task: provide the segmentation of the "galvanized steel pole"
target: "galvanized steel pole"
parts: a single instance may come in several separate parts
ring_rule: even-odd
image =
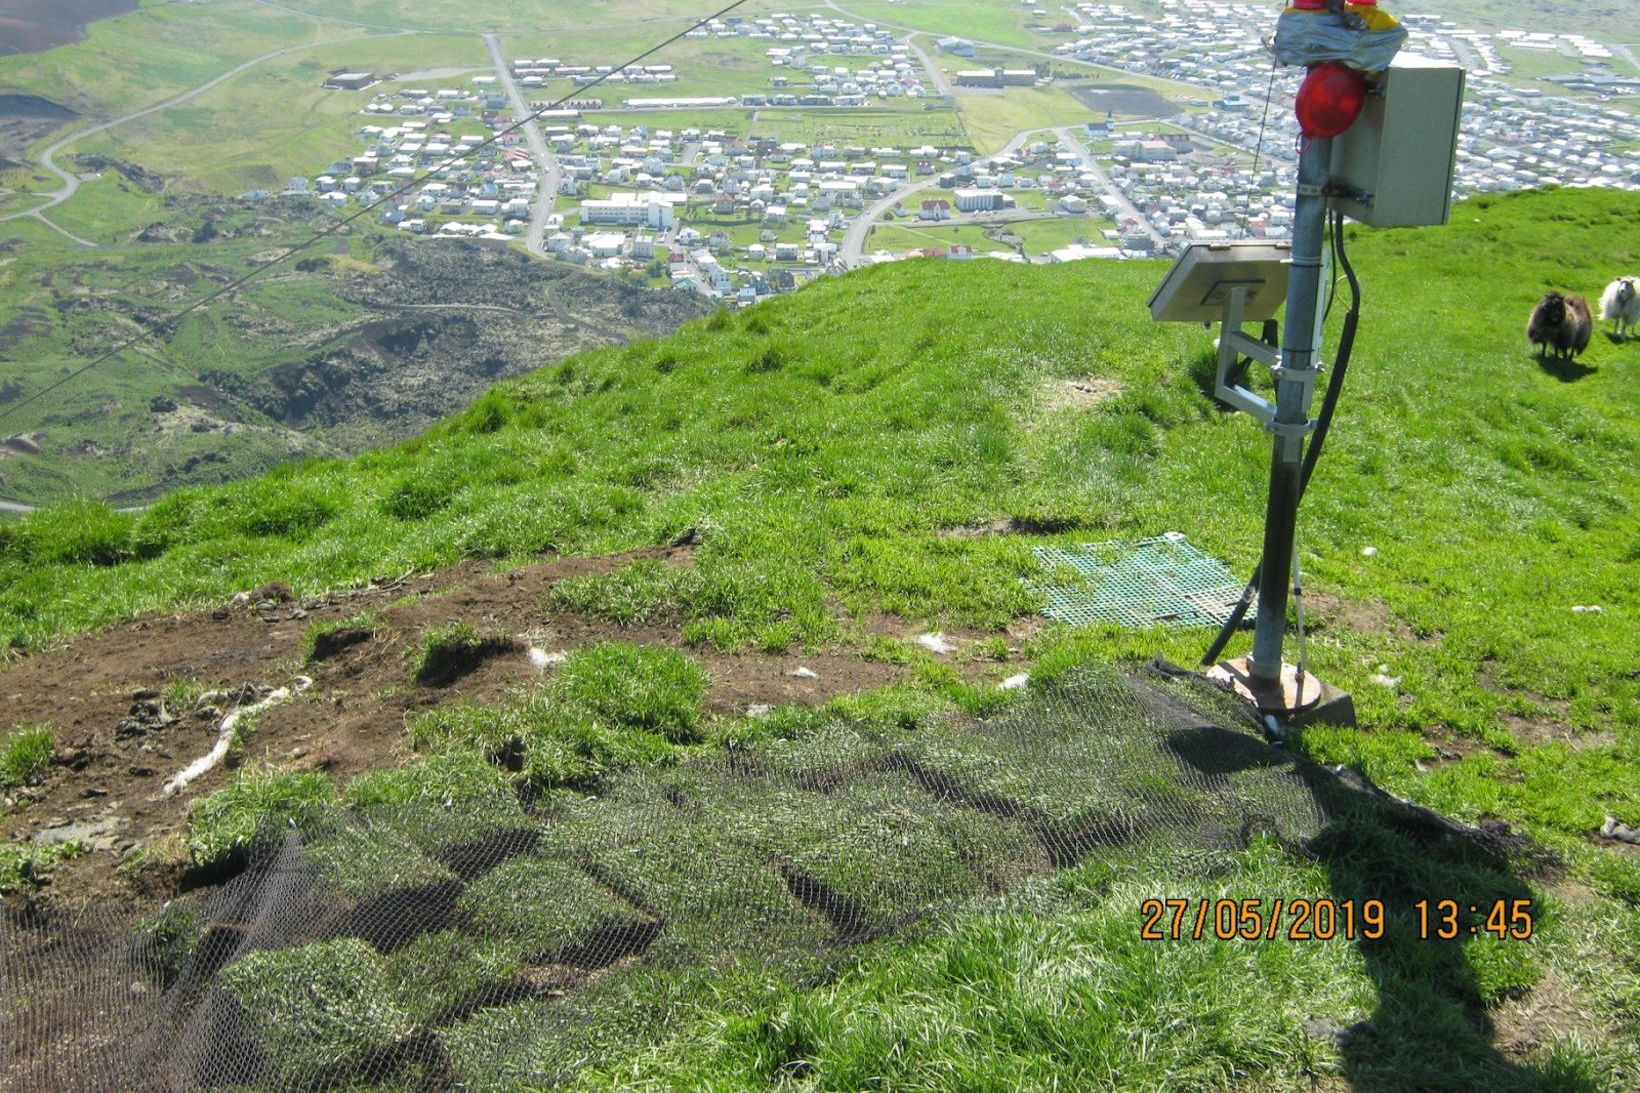
[[[1327,199],[1323,191],[1329,179],[1332,139],[1309,139],[1301,152],[1281,366],[1274,371],[1277,380],[1273,454],[1254,645],[1248,671],[1257,683],[1279,686],[1298,504],[1302,491],[1302,460],[1318,366],[1317,353],[1320,331],[1319,305],[1323,275],[1323,247],[1326,233]]]

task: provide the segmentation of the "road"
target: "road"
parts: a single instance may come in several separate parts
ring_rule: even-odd
[[[53,222],[44,215],[46,211],[72,199],[82,182],[79,177],[58,167],[55,162],[55,156],[71,145],[84,139],[192,100],[250,69],[268,61],[294,53],[335,44],[332,40],[288,47],[265,54],[241,64],[203,84],[166,101],[71,134],[48,146],[39,156],[39,165],[62,181],[62,187],[48,196],[46,203],[26,211],[0,216],[0,223],[31,216],[87,248],[96,248],[97,244],[74,235]]]
[[[930,55],[916,42],[918,34],[910,34],[905,40],[910,51],[921,60],[935,88],[941,96],[950,97],[954,94],[952,85]]]
[[[839,250],[838,261],[847,268],[854,268],[861,264],[870,228],[891,209],[916,194],[939,186],[936,175],[909,186],[900,188],[872,204],[849,224]],[[1004,147],[992,155],[973,161],[976,166],[1013,153],[1023,146],[1030,137],[1046,130],[1034,129],[1020,132]]]
[[[1052,130],[1072,153],[1078,156],[1086,173],[1092,174],[1107,193],[1114,197],[1122,214],[1136,221],[1156,244],[1159,251],[1165,253],[1170,244],[1169,240],[1159,232],[1125,194],[1110,178],[1087,147],[1067,128]]]
[[[561,178],[561,170],[513,76],[511,65],[503,55],[499,35],[485,34],[484,39],[489,49],[497,73],[509,96],[516,117],[524,122],[523,129],[527,144],[538,168],[536,196],[526,237],[526,247],[532,253],[544,257],[546,253],[545,240],[547,219],[552,213]]]

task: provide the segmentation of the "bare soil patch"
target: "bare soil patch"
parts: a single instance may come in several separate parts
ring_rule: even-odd
[[[1110,377],[1085,376],[1068,379],[1052,378],[1043,381],[1037,392],[1037,403],[1047,409],[1089,409],[1105,404],[1119,395],[1122,389],[1120,382]]]
[[[162,899],[179,885],[184,871],[144,863],[145,877],[123,878],[119,865],[141,851],[176,859],[179,837],[186,835],[188,801],[226,786],[241,764],[269,762],[291,769],[325,771],[340,781],[408,758],[408,723],[428,709],[464,702],[495,702],[539,682],[554,669],[538,667],[528,651],[563,652],[603,639],[683,645],[678,626],[621,627],[603,620],[547,611],[543,605],[551,584],[568,577],[609,572],[641,556],[687,565],[692,550],[686,545],[596,558],[555,558],[500,574],[469,563],[444,572],[380,579],[371,586],[283,602],[258,590],[242,602],[188,614],[148,617],[79,638],[0,669],[0,691],[10,724],[47,723],[55,729],[60,761],[43,785],[18,791],[10,813],[0,813],[0,836],[13,841],[84,841],[92,853],[59,867],[47,896],[55,903],[91,904],[112,896],[129,900],[135,888]],[[904,676],[905,668],[831,651],[776,655],[689,649],[710,673],[707,712],[730,717],[786,703],[820,704],[843,693],[885,685]],[[240,753],[170,798],[161,794],[166,781],[214,746],[223,714],[269,688],[290,687],[304,675],[313,685],[259,713]],[[481,656],[428,686],[415,678],[423,639],[430,629],[463,622],[491,639]],[[161,710],[166,686],[178,680],[229,694],[207,709]],[[368,614],[374,623],[337,630],[311,663],[303,661],[309,626]],[[954,658],[962,670],[989,678],[1004,670],[997,664],[965,664]],[[884,626],[905,635],[903,620],[883,620]]]

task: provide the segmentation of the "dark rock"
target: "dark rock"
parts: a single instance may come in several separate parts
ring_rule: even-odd
[[[272,581],[252,591],[251,596],[254,600],[273,601],[281,604],[291,602],[294,598],[292,592],[284,583],[277,581]]]
[[[153,397],[150,403],[150,410],[155,413],[169,413],[178,410],[178,404],[171,398],[162,395]]]

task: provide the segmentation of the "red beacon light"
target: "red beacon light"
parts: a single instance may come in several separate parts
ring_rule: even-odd
[[[1367,95],[1367,83],[1364,74],[1338,61],[1330,61],[1312,67],[1297,93],[1296,112],[1302,133],[1311,139],[1325,139],[1339,136],[1351,127],[1363,111]]]

